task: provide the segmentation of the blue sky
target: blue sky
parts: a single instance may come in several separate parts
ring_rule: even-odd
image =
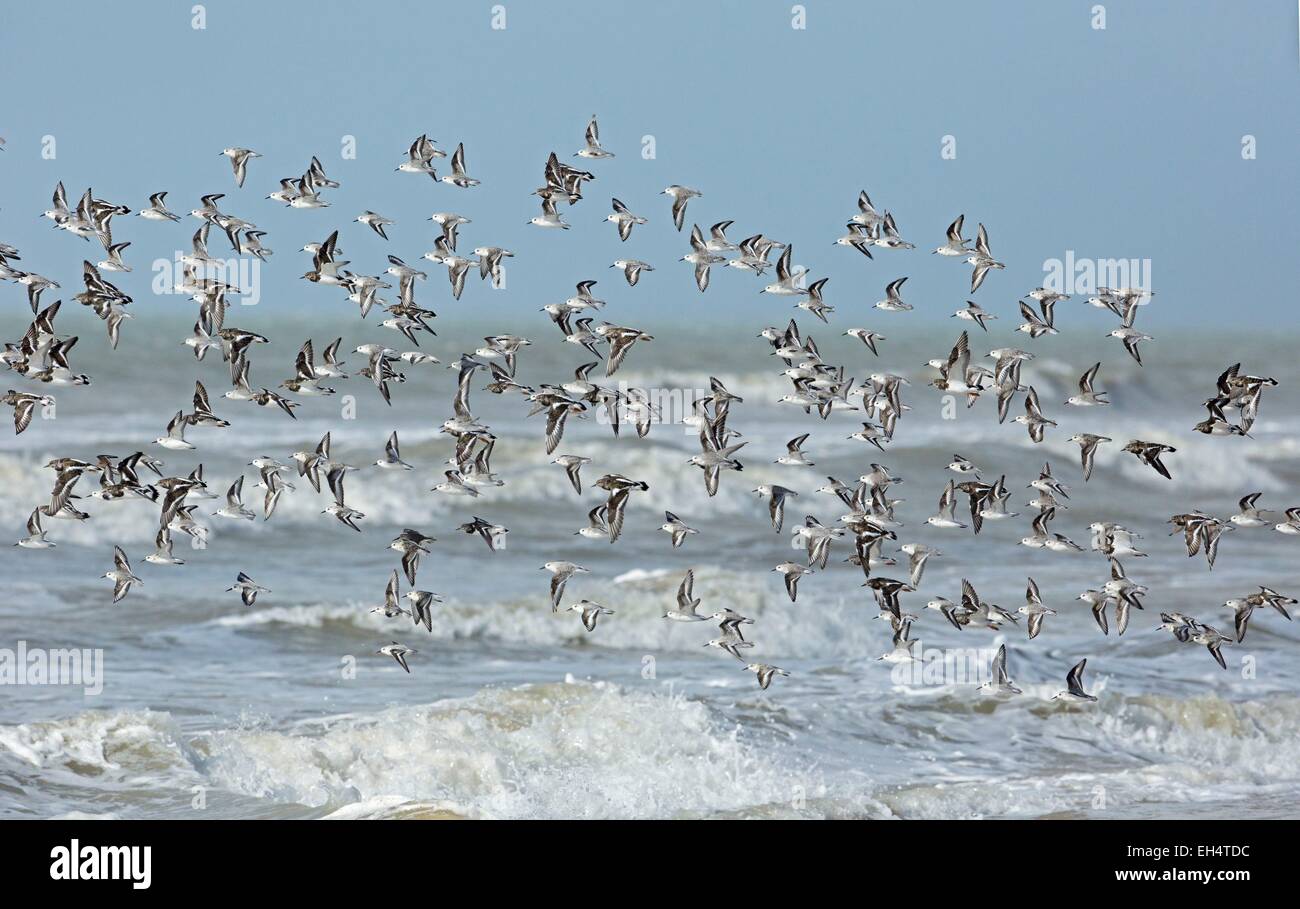
[[[758,297],[758,281],[722,273],[702,298],[691,283],[686,238],[672,230],[663,186],[682,182],[704,191],[687,216],[703,225],[734,218],[733,239],[760,231],[795,244],[797,260],[832,279],[825,290],[843,326],[872,322],[866,310],[890,279],[910,274],[917,319],[944,317],[967,299],[968,269],[928,254],[957,213],[985,223],[1008,272],[992,275],[973,299],[1012,320],[1015,298],[1042,281],[1042,261],[1063,256],[1149,259],[1158,301],[1142,314],[1146,327],[1213,320],[1224,303],[1247,308],[1251,325],[1294,324],[1300,150],[1298,25],[1295,3],[1109,2],[1099,31],[1090,2],[892,3],[806,2],[806,29],[793,29],[791,2],[504,2],[507,28],[493,30],[491,2],[258,3],[211,0],[204,30],[192,30],[189,2],[49,2],[5,7],[0,50],[7,100],[0,118],[0,239],[23,249],[25,265],[73,287],[88,246],[37,221],[57,180],[139,209],[152,191],[166,189],[173,210],[188,211],[203,192],[226,192],[223,208],[266,228],[276,255],[262,275],[264,306],[327,307],[329,298],[297,278],[310,264],[294,250],[339,226],[346,254],[359,271],[379,272],[389,251],[414,261],[432,245],[431,211],[453,210],[472,218],[461,246],[503,245],[516,251],[505,293],[474,282],[454,305],[441,276],[420,298],[444,315],[472,309],[494,318],[563,298],[578,279],[594,276],[631,325],[691,314],[769,322],[786,317],[789,303]],[[593,111],[615,159],[590,165],[598,175],[562,232],[527,227],[547,152],[573,153]],[[874,263],[832,245],[862,188],[893,213],[917,252],[878,255]],[[484,184],[467,192],[394,171],[411,139],[424,131],[449,150],[464,140],[470,172]],[[117,222],[136,271],[119,282],[147,306],[149,262],[187,244],[196,222],[175,226]],[[302,173],[313,153],[342,185],[324,211],[285,210],[263,198],[281,178]],[[622,245],[604,219],[613,195],[653,221]],[[626,253],[659,267],[634,290],[617,285],[607,263]],[[262,152],[239,191],[219,150],[239,144]],[[351,219],[367,208],[397,220],[388,244]],[[342,136],[356,136],[357,159],[340,159]],[[45,134],[58,141],[55,161],[39,156]],[[1244,135],[1255,136],[1257,158],[1242,160]],[[644,135],[655,136],[655,160],[639,155]],[[940,157],[943,136],[955,137],[956,159]]]

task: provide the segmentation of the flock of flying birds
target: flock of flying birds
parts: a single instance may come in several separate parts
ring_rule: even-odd
[[[567,420],[600,408],[616,436],[625,425],[644,438],[661,415],[644,389],[603,386],[592,375],[603,359],[605,379],[615,374],[636,344],[654,341],[645,331],[596,319],[607,303],[595,296],[596,280],[581,280],[573,297],[542,307],[563,339],[591,356],[568,381],[530,386],[515,380],[517,359],[532,342],[519,335],[495,335],[448,367],[459,373],[450,416],[440,427],[456,444],[433,494],[482,499],[505,482],[491,468],[496,435],[473,414],[469,399],[478,379],[489,394],[520,396],[531,416],[544,414],[544,451],[557,452]],[[294,420],[302,398],[333,395],[331,383],[348,379],[339,337],[323,350],[318,363],[311,339],[301,345],[290,376],[273,389],[250,382],[252,354],[267,337],[226,323],[229,297],[240,289],[207,273],[223,260],[207,252],[211,227],[223,232],[235,255],[271,256],[255,223],[220,209],[224,194],[214,193],[188,214],[199,222],[176,289],[199,304],[192,335],[181,340],[200,362],[211,351],[227,365],[230,384],[221,401],[276,408]],[[878,659],[897,663],[914,659],[916,614],[905,611],[901,598],[918,590],[926,564],[941,552],[918,541],[898,545],[908,564],[906,580],[877,573],[898,563],[882,547],[898,540],[890,487],[902,480],[877,463],[852,486],[833,478],[817,491],[834,495],[848,512],[828,525],[809,514],[793,531],[791,543],[807,557],[775,566],[794,602],[801,577],[826,568],[834,541],[852,540],[850,562],[862,570],[880,613],[893,629],[893,648]],[[59,457],[44,465],[55,474],[49,499],[32,510],[20,548],[51,549],[45,521],[90,519],[78,503],[144,498],[160,508],[155,549],[144,561],[157,566],[182,566],[171,550],[174,532],[206,540],[199,502],[214,499],[200,465],[187,474],[169,475],[163,461],[143,450],[125,456]],[[335,232],[303,248],[313,262],[303,278],[346,295],[364,320],[376,305],[387,315],[379,322],[417,350],[366,342],[352,349],[365,363],[355,370],[388,403],[407,370],[440,362],[417,348],[436,313],[416,303],[416,289],[429,273],[392,255],[379,275],[348,270]],[[791,321],[760,332],[793,388],[778,401],[825,420],[833,410],[855,410],[866,418],[849,438],[885,451],[908,407],[902,400],[906,378],[879,370],[857,385],[844,366],[824,361],[814,340]],[[5,344],[0,363],[34,391],[9,389],[0,401],[13,408],[15,432],[27,430],[37,409],[55,403],[44,389],[90,385],[69,363],[78,338],[55,331],[61,300],[42,306],[42,293],[61,288],[57,281],[18,268],[19,250],[0,243],[0,278],[24,286],[34,318],[20,341]],[[756,234],[733,244],[726,219],[705,232],[694,224],[684,256],[702,293],[716,265],[765,279],[761,289],[829,325],[825,283],[792,265],[793,246]],[[1014,417],[1036,444],[1056,425],[1022,372],[1035,354],[1012,346],[988,351],[989,367],[973,360],[968,331],[963,330],[947,356],[931,360],[934,388],[974,405],[983,394],[996,398],[998,421],[1004,423],[1020,393],[1024,412]],[[131,242],[113,242],[112,221],[132,210],[85,192],[71,208],[61,182],[45,215],[57,229],[104,246],[104,260],[82,262],[84,290],[71,297],[100,317],[115,350],[132,300],[104,275],[132,270],[123,257]],[[329,432],[314,449],[253,458],[263,519],[269,521],[294,476],[329,494],[324,513],[358,533],[365,515],[346,503],[345,477],[360,468],[332,457]],[[1120,560],[1146,556],[1135,546],[1141,535],[1114,522],[1092,523],[1090,548],[1109,558],[1109,579],[1081,594],[1102,633],[1109,634],[1108,607],[1120,636],[1149,589],[1128,576]],[[980,533],[984,522],[1013,519],[1005,475],[990,482],[973,461],[955,455],[930,528]],[[683,422],[698,432],[700,450],[688,463],[701,469],[707,493],[715,496],[724,472],[742,470],[740,433],[727,425],[740,398],[715,378]],[[438,594],[416,588],[418,566],[435,539],[408,527],[389,544],[401,557],[374,612],[432,630]],[[1023,606],[1012,610],[983,599],[966,579],[956,601],[938,595],[924,604],[957,628],[999,629],[1024,619],[1029,640],[1055,615],[1030,577]],[[1241,499],[1239,513],[1222,518],[1198,511],[1171,516],[1174,533],[1183,533],[1189,557],[1202,552],[1212,569],[1223,532],[1256,527],[1300,535],[1300,508],[1289,508],[1283,521],[1257,507],[1256,492]],[[1289,620],[1294,599],[1263,586],[1225,603],[1235,616],[1233,634],[1181,613],[1161,613],[1162,627],[1180,642],[1203,645],[1225,669],[1221,646],[1244,640],[1253,611],[1269,607]],[[499,285],[510,250],[490,244],[459,252],[459,232],[471,219],[444,210],[430,216],[441,231],[424,259],[446,269],[453,298],[459,299],[471,270]],[[1248,436],[1270,378],[1243,374],[1238,363],[1221,373],[1196,431],[1210,436]],[[688,570],[665,620],[716,623],[720,633],[704,644],[741,661],[765,690],[784,668],[747,660],[749,618],[727,608],[702,611]],[[595,173],[565,164],[552,152],[537,190],[542,212],[527,223],[543,229],[570,229],[561,212],[573,210]],[[864,191],[837,244],[865,255],[916,248]],[[1044,463],[1029,506],[1038,510],[1021,545],[1059,554],[1085,550],[1050,526],[1069,489]],[[617,542],[631,496],[650,489],[646,482],[607,471],[594,484],[606,494],[576,536]],[[1120,319],[1110,333],[1140,365],[1139,343],[1153,340],[1134,326],[1152,294],[1139,288],[1102,288],[1085,302]],[[226,429],[232,422],[215,411],[203,381],[196,381],[191,410],[179,409],[153,444],[169,451],[194,450],[187,432]],[[395,170],[467,190],[481,182],[468,176],[463,143],[451,155],[449,172],[437,175],[446,153],[421,134]],[[993,270],[1002,270],[981,223],[972,247],[959,216],[933,253],[970,266],[972,297]],[[302,177],[285,179],[265,198],[292,208],[328,208],[323,191],[338,187],[314,156]],[[572,560],[549,561],[551,611],[575,611],[589,633],[612,609],[586,598],[564,605],[566,584],[588,570]],[[1055,309],[1070,296],[1039,287],[1019,301],[1020,331],[1033,339],[1056,334]],[[1109,404],[1097,363],[1083,374],[1065,406],[1096,409]],[[1172,446],[1134,438],[1122,448],[1166,479]],[[212,516],[227,520],[255,520],[239,475]],[[757,488],[778,534],[795,489],[770,483]],[[113,603],[141,582],[122,548],[113,547]],[[608,217],[623,242],[648,222],[615,197]],[[509,529],[476,516],[458,527],[496,551]],[[1005,644],[982,691],[1000,696],[1020,693],[1007,674]],[[698,190],[674,184],[665,189],[679,233]],[[579,495],[589,457],[560,453],[553,460]],[[576,157],[587,163],[609,159],[593,116]],[[875,309],[888,313],[909,311],[903,277],[890,282]],[[1105,435],[1079,432],[1081,476],[1086,483]],[[394,430],[374,465],[383,471],[409,471]],[[777,465],[810,468],[807,432],[791,440]],[[154,222],[181,222],[159,191],[136,216]],[[669,511],[661,528],[677,548],[699,532]],[[997,316],[970,301],[952,315],[984,331]],[[243,186],[256,151],[226,148],[237,187]],[[637,258],[613,261],[630,288],[655,267]],[[1064,699],[1095,700],[1082,685],[1086,658],[1069,671]],[[248,607],[267,589],[241,571],[231,588]],[[386,240],[393,221],[369,209],[354,219]],[[862,327],[844,330],[877,356],[886,336]],[[395,641],[378,649],[408,672],[412,648]],[[87,476],[98,485],[83,498],[74,491]],[[956,510],[964,495],[969,517]],[[395,302],[382,296],[396,284]]]

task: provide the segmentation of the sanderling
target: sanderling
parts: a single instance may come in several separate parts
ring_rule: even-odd
[[[1029,304],[1019,300],[1019,307],[1021,314],[1025,321],[1017,327],[1017,331],[1026,333],[1035,339],[1046,334],[1056,335],[1058,331],[1054,326],[1054,302],[1040,301],[1041,316],[1033,311]]]
[[[1171,475],[1168,469],[1161,461],[1161,456],[1166,453],[1174,453],[1177,449],[1171,446],[1160,443],[1143,441],[1134,439],[1127,443],[1124,447],[1124,451],[1135,455],[1140,461],[1149,466],[1166,479],[1171,479]]]
[[[229,488],[226,495],[226,505],[215,511],[212,515],[233,519],[254,520],[255,516],[254,512],[244,506],[242,502],[242,492],[244,477],[242,474]]]
[[[496,551],[500,548],[504,548],[506,535],[510,533],[508,529],[501,525],[489,522],[475,516],[470,522],[460,525],[457,529],[469,535],[477,535],[481,537],[491,551]]]
[[[999,696],[1017,694],[1022,694],[1021,689],[1017,688],[1008,675],[1006,666],[1007,658],[1005,642],[999,648],[991,664],[991,679],[979,686],[978,691],[984,694]]]
[[[433,140],[422,134],[414,140],[409,148],[407,160],[394,169],[401,172],[427,174],[435,180],[438,179],[435,170],[431,165],[432,159],[445,157],[445,153],[435,147]]]
[[[525,223],[540,227],[554,229],[570,229],[570,225],[563,221],[554,202],[549,199],[542,199],[542,214],[534,217]]]
[[[992,630],[998,629],[1000,625],[1009,622],[1014,624],[1019,621],[1016,615],[998,605],[981,600],[974,587],[967,579],[963,578],[961,584],[962,588],[961,605],[970,620],[980,621]]]
[[[881,213],[877,211],[866,191],[862,190],[859,194],[857,201],[859,213],[853,216],[851,220],[866,227],[873,227],[883,220]]]
[[[121,252],[131,245],[130,241],[110,244],[106,250],[108,258],[97,263],[97,267],[106,271],[131,272],[131,268],[122,261]]]
[[[788,561],[780,564],[773,568],[772,572],[781,572],[786,590],[792,602],[797,602],[797,588],[799,580],[803,575],[813,573],[813,569]]]
[[[884,440],[888,442],[888,438],[882,427],[874,425],[870,422],[863,422],[862,429],[853,433],[846,438],[850,440],[864,441],[873,445],[879,450],[883,452],[884,448],[880,441]]]
[[[953,459],[947,466],[948,470],[962,476],[973,475],[978,479],[979,473],[979,468],[971,461],[967,458],[959,454],[954,454]]]
[[[393,431],[386,442],[384,456],[373,463],[382,469],[408,471],[413,469],[412,465],[402,460],[400,456],[397,432]]]
[[[686,573],[677,591],[676,598],[677,608],[667,610],[662,616],[674,621],[685,622],[705,621],[708,617],[700,614],[696,611],[701,601],[693,595],[694,572],[691,568]]]
[[[401,554],[401,566],[409,584],[415,585],[421,554],[426,554],[430,551],[427,547],[429,543],[436,542],[436,539],[411,528],[404,528],[398,536],[389,544],[389,548]]]
[[[372,613],[381,613],[387,618],[394,618],[410,614],[407,610],[403,609],[398,602],[399,578],[398,571],[393,569],[385,589],[384,603],[368,610]]]
[[[257,600],[257,593],[270,593],[271,591],[258,584],[245,573],[240,571],[233,586],[227,586],[225,593],[229,593],[233,590],[238,590],[240,599],[242,599],[244,606],[252,606]]]
[[[1105,610],[1112,598],[1104,591],[1089,589],[1078,595],[1078,599],[1089,604],[1090,609],[1096,623],[1103,633],[1108,635],[1108,622]]]
[[[1132,607],[1142,609],[1141,597],[1148,592],[1147,588],[1127,578],[1122,565],[1116,558],[1110,557],[1111,578],[1101,587],[1101,592],[1116,600],[1115,616],[1118,635],[1122,635],[1127,627]]]
[[[219,428],[224,428],[230,425],[228,421],[220,418],[213,412],[207,390],[201,381],[196,381],[194,394],[192,398],[194,409],[192,413],[185,416],[184,421],[192,426],[209,426]]]
[[[455,495],[461,495],[476,497],[480,495],[479,491],[467,482],[465,477],[459,469],[452,469],[444,472],[444,481],[434,485],[430,491],[439,492]]]
[[[1108,393],[1104,391],[1095,391],[1093,386],[1102,363],[1098,362],[1086,371],[1078,381],[1079,394],[1069,397],[1065,403],[1074,406],[1083,406],[1106,405],[1111,403],[1105,399]]]
[[[182,411],[178,411],[167,425],[166,435],[155,439],[154,443],[171,450],[185,450],[194,449],[195,446],[184,439],[185,426],[189,425]]]
[[[1147,557],[1146,553],[1133,546],[1133,539],[1139,539],[1140,535],[1115,522],[1093,522],[1089,528],[1092,534],[1092,548],[1114,558],[1127,557]]]
[[[805,269],[796,269],[792,264],[793,249],[792,245],[787,245],[783,250],[776,264],[776,282],[767,285],[759,292],[779,296],[802,296],[807,294],[808,290],[802,283],[808,274]]]
[[[904,250],[914,249],[915,245],[902,239],[893,216],[891,212],[885,212],[883,218],[872,226],[871,242],[874,246],[887,249]]]
[[[782,668],[767,664],[757,663],[750,663],[743,667],[744,671],[755,672],[761,689],[766,690],[770,685],[773,678],[778,675],[787,677],[791,674]]]
[[[38,507],[32,511],[26,524],[28,536],[13,544],[20,547],[34,549],[42,549],[53,548],[57,545],[46,538],[46,531],[42,528],[41,517],[41,509]]]
[[[1234,639],[1220,632],[1211,626],[1197,622],[1188,627],[1187,642],[1204,645],[1212,656],[1222,669],[1227,669],[1226,661],[1220,649],[1222,645],[1234,643]],[[1244,638],[1244,626],[1241,632]]]
[[[891,650],[877,657],[877,661],[883,661],[889,663],[902,663],[911,662],[916,659],[913,653],[915,646],[920,643],[920,639],[910,639],[908,635],[910,628],[910,622],[904,622],[894,631]]]
[[[1041,409],[1037,393],[1033,386],[1029,386],[1025,401],[1025,414],[1015,417],[1013,421],[1026,426],[1031,440],[1036,443],[1041,443],[1044,438],[1044,431],[1046,426],[1057,426],[1056,422],[1046,418]]]
[[[1060,699],[1086,701],[1097,701],[1097,698],[1084,690],[1082,679],[1084,671],[1086,667],[1087,659],[1083,658],[1067,673],[1067,690],[1053,696],[1053,700]]]
[[[1032,488],[1062,498],[1068,499],[1068,488],[1059,482],[1052,474],[1050,462],[1045,462],[1038,478],[1032,481],[1027,488]]]
[[[157,565],[181,565],[185,564],[184,560],[175,558],[172,553],[173,544],[170,531],[167,526],[161,526],[158,531],[155,540],[156,548],[154,552],[145,557],[145,561]]]
[[[1093,469],[1097,447],[1102,442],[1112,442],[1111,438],[1090,433],[1079,433],[1071,436],[1068,440],[1080,445],[1081,461],[1083,476],[1086,483],[1090,477]]]
[[[760,496],[769,498],[769,513],[772,525],[777,533],[781,532],[783,525],[784,511],[787,498],[799,496],[796,491],[776,484],[763,484],[752,491]]]
[[[679,548],[687,535],[700,533],[699,531],[688,526],[671,511],[665,511],[665,523],[659,528],[663,531],[670,534],[673,548]]]
[[[432,632],[432,604],[443,602],[443,598],[437,594],[429,591],[410,589],[402,596],[411,603],[410,614],[416,626],[424,625],[427,631]]]
[[[706,243],[706,248],[711,252],[718,252],[723,253],[739,250],[737,244],[730,242],[726,236],[726,230],[734,224],[734,220],[725,220],[713,224],[710,228],[710,236]]]
[[[1285,510],[1287,521],[1275,524],[1274,528],[1277,532],[1288,535],[1296,535],[1300,534],[1300,507],[1295,507]]]
[[[1270,606],[1287,620],[1292,621],[1291,616],[1286,607],[1290,605],[1295,605],[1298,601],[1294,598],[1283,595],[1267,587],[1261,585],[1258,593],[1252,593],[1242,598],[1230,598],[1223,605],[1234,610],[1234,626],[1237,636],[1237,642],[1243,641],[1246,633],[1248,621],[1256,608]]]
[[[579,472],[582,466],[591,462],[590,458],[574,455],[561,455],[550,462],[563,467],[570,482],[576,492],[580,495],[583,491]]]
[[[385,228],[395,222],[375,212],[367,210],[361,215],[353,220],[369,227],[376,233],[386,240],[389,239]]]
[[[995,260],[990,252],[987,232],[985,227],[982,223],[978,225],[975,253],[964,260],[968,264],[973,267],[970,292],[974,293],[982,284],[989,270],[994,269],[1004,269],[1005,265]]]
[[[231,164],[237,186],[242,187],[244,183],[249,159],[262,156],[257,152],[243,148],[232,147],[224,149],[220,154],[228,158]]]
[[[441,182],[463,188],[478,186],[480,181],[467,176],[465,169],[465,157],[464,146],[463,142],[458,144],[451,158],[451,165],[452,173],[441,177]]]
[[[614,611],[594,601],[584,599],[567,607],[567,611],[574,611],[580,613],[581,621],[588,632],[594,631],[599,615],[613,615]]]
[[[890,312],[912,311],[913,306],[903,301],[901,297],[901,287],[909,278],[903,277],[890,282],[886,287],[886,298],[873,304],[874,308]]]
[[[901,551],[909,556],[909,581],[912,587],[919,586],[927,561],[932,557],[942,556],[941,552],[924,544],[918,543],[906,543],[899,547]]]
[[[681,231],[683,227],[686,208],[690,199],[701,196],[700,192],[691,188],[673,184],[659,194],[665,194],[670,196],[672,200],[672,215],[674,224],[677,230]]]
[[[1270,518],[1276,513],[1257,508],[1256,504],[1262,493],[1256,492],[1248,495],[1239,500],[1239,512],[1229,517],[1229,521],[1240,527],[1261,527],[1274,523]]]
[[[1037,583],[1030,576],[1026,592],[1026,605],[1018,608],[1017,612],[1026,616],[1028,620],[1027,624],[1028,636],[1031,640],[1037,636],[1041,630],[1044,616],[1057,614],[1055,610],[1045,607],[1043,604]]]
[[[967,306],[954,312],[951,317],[954,317],[974,322],[987,333],[987,327],[986,322],[991,319],[996,319],[998,316],[988,313],[972,301],[968,301]]]
[[[941,528],[955,528],[964,529],[968,525],[958,522],[955,518],[956,494],[955,481],[950,479],[941,495],[937,512],[932,516],[926,519],[927,524]]]
[[[611,533],[606,516],[608,507],[608,503],[602,503],[591,510],[588,514],[588,525],[573,533],[589,539],[608,539]]]
[[[933,250],[931,254],[937,254],[947,257],[966,257],[971,255],[971,250],[967,248],[968,241],[961,236],[964,220],[964,214],[958,216],[949,226],[946,233],[947,239],[945,244]]]
[[[612,198],[613,213],[607,216],[605,220],[615,224],[621,241],[626,241],[630,236],[634,226],[646,224],[648,219],[634,214],[618,198]]]
[[[164,201],[167,194],[165,191],[153,194],[149,197],[150,207],[140,210],[135,214],[148,220],[167,221],[179,221],[180,217],[167,209]]]
[[[407,660],[407,656],[411,654],[418,653],[418,651],[407,647],[393,640],[389,645],[385,645],[377,650],[375,654],[390,656],[409,674],[410,670]]]
[[[20,434],[30,425],[37,406],[45,408],[55,405],[55,400],[53,396],[32,394],[15,391],[11,389],[0,399],[0,404],[5,404],[14,408],[14,417],[15,435]]]
[[[937,365],[941,376],[930,381],[931,385],[940,390],[952,394],[964,394],[969,407],[986,387],[987,371],[982,367],[972,366],[970,362],[969,337],[967,332],[963,331],[944,361],[931,361],[931,365]]]
[[[856,222],[851,221],[846,224],[847,233],[836,239],[832,245],[849,247],[855,249],[870,259],[875,258],[870,250],[872,243],[870,228]]]
[[[568,579],[575,573],[588,573],[589,569],[568,561],[549,561],[540,567],[551,573],[550,589],[553,613],[557,611]]]
[[[1138,331],[1130,326],[1124,326],[1107,333],[1106,337],[1113,337],[1121,340],[1125,348],[1137,363],[1141,366],[1142,362],[1138,344],[1143,341],[1153,340],[1151,336]]]
[[[875,332],[861,328],[852,328],[845,331],[843,335],[857,338],[863,342],[871,351],[875,356],[879,355],[876,342],[887,339],[886,337]]]
[[[114,546],[114,568],[100,577],[114,581],[113,603],[117,603],[127,595],[133,584],[142,584],[143,582],[136,576],[132,572],[128,558],[120,546]]]
[[[822,290],[829,278],[821,278],[808,285],[806,289],[806,296],[797,303],[796,307],[811,313],[823,323],[828,323],[827,314],[834,312],[834,307],[825,303]]]
[[[585,147],[577,152],[574,156],[591,159],[613,158],[614,154],[604,149],[600,144],[597,120],[596,115],[593,114],[585,131]]]
[[[643,261],[635,259],[617,259],[608,267],[621,269],[629,286],[636,286],[642,272],[654,271],[654,267]]]
[[[743,662],[744,658],[739,650],[751,648],[755,645],[745,640],[734,630],[725,630],[721,637],[711,639],[702,646],[707,647],[712,647],[723,651]]]
[[[708,288],[710,277],[710,266],[725,262],[725,257],[709,250],[698,225],[693,225],[690,237],[692,252],[681,257],[680,261],[690,262],[694,267],[694,276],[698,288],[702,293]]]

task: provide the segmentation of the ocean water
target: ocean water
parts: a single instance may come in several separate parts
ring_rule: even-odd
[[[244,471],[246,503],[257,507],[253,455],[281,458],[332,431],[335,458],[368,465],[395,428],[413,474],[363,470],[347,477],[348,501],[367,515],[358,535],[320,512],[329,499],[298,480],[270,522],[207,521],[213,532],[206,550],[175,540],[184,567],[149,566],[157,509],[143,501],[83,502],[89,522],[46,521],[55,550],[1,549],[0,647],[102,649],[102,692],[71,685],[9,685],[0,690],[0,817],[861,817],[868,818],[1297,816],[1300,812],[1300,630],[1274,613],[1256,613],[1245,643],[1223,648],[1230,668],[1156,630],[1160,610],[1179,610],[1229,630],[1232,616],[1220,603],[1264,584],[1294,595],[1300,588],[1299,543],[1267,529],[1225,535],[1214,571],[1166,534],[1168,516],[1196,507],[1224,517],[1251,491],[1277,511],[1292,505],[1300,469],[1299,372],[1290,338],[1158,332],[1141,369],[1103,334],[1110,318],[1075,301],[1058,306],[1058,322],[1080,331],[1034,342],[1011,332],[1013,304],[990,335],[971,330],[974,352],[1015,343],[1038,354],[1023,372],[1059,426],[1034,446],[1021,426],[997,423],[992,400],[946,415],[921,363],[948,352],[957,324],[840,315],[833,329],[801,317],[827,358],[859,377],[883,369],[909,377],[897,439],[884,453],[845,438],[859,426],[851,412],[820,420],[774,402],[788,387],[758,330],[788,319],[788,307],[767,302],[744,321],[709,329],[636,318],[656,339],[636,346],[614,381],[689,398],[716,376],[743,398],[730,419],[748,442],[715,498],[706,497],[693,433],[674,423],[656,424],[644,441],[592,419],[570,423],[558,452],[591,456],[579,497],[542,450],[543,424],[520,399],[472,391],[473,409],[500,438],[492,464],[507,484],[473,500],[431,494],[453,445],[436,427],[449,416],[456,374],[440,366],[409,367],[391,408],[360,378],[336,383],[355,400],[355,419],[344,419],[341,399],[305,398],[297,420],[218,397],[228,384],[218,355],[198,364],[180,343],[191,321],[155,306],[125,325],[122,348],[110,353],[94,316],[68,301],[58,328],[82,336],[75,365],[95,379],[91,388],[58,390],[58,412],[18,437],[0,431],[0,523],[15,539],[53,481],[46,460],[149,449],[179,475],[200,463],[217,494]],[[917,613],[921,651],[983,666],[1003,641],[1022,697],[1003,702],[979,697],[976,678],[914,677],[877,660],[891,640],[844,542],[833,545],[829,569],[804,578],[792,604],[771,566],[794,557],[788,530],[809,513],[830,524],[846,509],[818,489],[830,475],[852,483],[874,461],[902,476],[899,538],[941,548],[903,608]],[[1116,520],[1141,533],[1150,558],[1125,560],[1130,576],[1152,589],[1124,637],[1101,635],[1077,594],[1106,580],[1107,560],[1095,551],[1065,556],[1015,545],[1029,528],[1028,489],[1046,459],[1072,495],[1052,527],[1086,546],[1090,521]],[[344,349],[391,334],[333,300],[309,318],[266,307],[234,308],[228,321],[274,339],[253,352],[254,384],[272,386],[288,375],[299,343],[345,337]],[[586,357],[534,311],[509,326],[443,316],[427,349],[449,363],[489,333],[511,330],[535,340],[520,358],[520,382],[564,381]],[[928,527],[954,451],[1007,478],[1020,517],[972,533]],[[398,559],[386,544],[407,525],[438,537],[420,568],[419,586],[444,595],[431,632],[371,614]],[[1018,607],[1029,575],[1058,612],[1032,642],[1020,626],[959,632],[922,604],[937,594],[955,598],[965,577],[990,601]],[[753,658],[790,671],[764,692],[736,660],[705,646],[715,627],[662,619],[688,567],[705,611],[730,607],[752,618]],[[1273,377],[1251,439],[1208,438],[1191,432],[1218,373],[1234,361]],[[574,536],[602,495],[589,484],[611,470],[649,482],[649,493],[633,495],[623,536],[615,545]],[[193,380],[203,379],[231,430],[192,430],[196,452],[167,452],[148,445],[178,408],[189,409]],[[615,610],[588,634],[573,613],[551,614],[544,561],[569,558],[592,570],[569,581],[565,602],[591,598]],[[1080,373],[1099,358],[1111,408],[1062,407]],[[1131,437],[1175,444],[1169,482],[1118,450]],[[124,546],[144,584],[115,606],[106,579],[114,543]],[[1085,487],[1069,435],[1080,430],[1114,437]],[[779,536],[752,488],[771,481],[797,489]],[[475,514],[510,527],[507,548],[495,553],[455,528]],[[1080,657],[1098,703],[1081,707],[1050,700]],[[667,508],[701,531],[675,551],[658,527]],[[813,468],[775,466],[787,440],[806,431]],[[249,609],[225,589],[242,570],[270,589]],[[7,285],[2,330],[11,339],[26,327],[20,291]],[[858,323],[886,332],[879,359],[840,331]],[[374,650],[394,638],[416,649],[409,674]]]

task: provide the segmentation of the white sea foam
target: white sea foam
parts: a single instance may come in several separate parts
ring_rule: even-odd
[[[1034,699],[997,704],[1000,724],[1017,732],[997,750],[968,756],[963,746],[936,755],[919,781],[911,771],[883,771],[900,782],[872,782],[871,775],[809,766],[795,744],[743,729],[707,704],[675,694],[567,679],[563,682],[481,690],[471,697],[322,718],[281,728],[248,724],[184,736],[168,714],[152,712],[83,713],[61,721],[0,727],[0,760],[85,796],[130,782],[188,794],[195,785],[330,817],[509,817],[854,816],[951,817],[1038,816],[1062,813],[1140,816],[1142,803],[1224,803],[1289,790],[1300,776],[1300,701],[1290,696],[1238,704],[1217,697],[1113,696],[1094,706],[1074,708]],[[1065,764],[1048,775],[1018,754],[1026,729],[1061,751]],[[867,712],[841,734],[857,734],[869,748],[879,717]],[[68,805],[50,814],[81,810]]]
[[[190,784],[197,775],[204,785],[250,797],[331,810],[337,816],[390,816],[404,811],[488,817],[666,817],[745,812],[798,816],[825,792],[818,772],[798,765],[789,767],[743,740],[735,728],[701,703],[670,694],[628,691],[612,685],[572,681],[507,689],[484,689],[470,698],[322,719],[287,730],[223,729],[181,744],[167,715],[153,713],[85,714],[64,722],[0,728],[0,752],[41,768],[95,778],[111,768],[121,774],[168,775],[173,785]]]

